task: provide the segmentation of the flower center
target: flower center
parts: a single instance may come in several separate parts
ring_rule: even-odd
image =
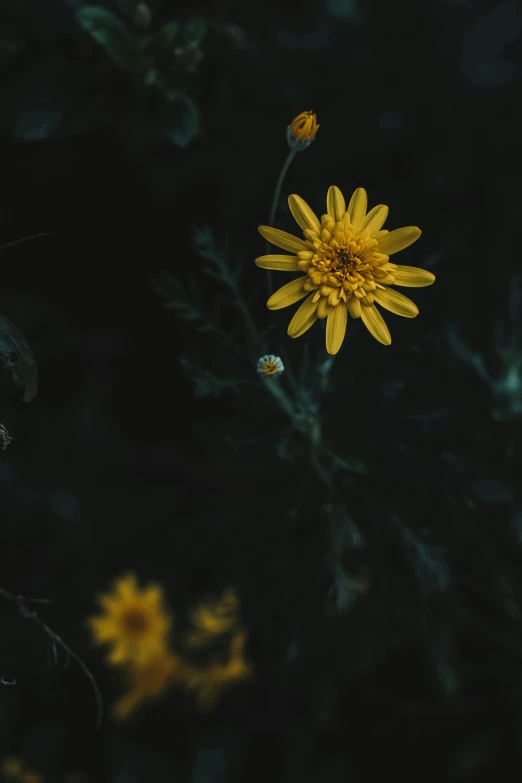
[[[297,266],[306,273],[305,290],[315,292],[313,301],[318,303],[317,314],[319,318],[325,317],[332,309],[342,302],[347,304],[352,317],[358,317],[361,305],[370,307],[374,302],[374,293],[381,282],[394,282],[388,271],[391,266],[387,255],[379,252],[377,240],[364,231],[359,234],[349,222],[347,214],[337,223],[328,215],[322,216],[320,233],[306,228],[303,233],[311,250],[298,252]]]
[[[126,630],[131,633],[138,635],[146,630],[148,626],[148,620],[144,613],[138,610],[131,610],[126,612],[123,618]]]
[[[340,247],[331,262],[330,267],[331,272],[333,273],[341,280],[354,271],[361,263],[360,259],[356,256],[353,253],[348,247]]]

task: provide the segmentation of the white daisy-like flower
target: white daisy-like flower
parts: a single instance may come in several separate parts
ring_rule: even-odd
[[[284,370],[284,365],[281,359],[274,355],[265,355],[258,360],[257,369],[258,374],[263,377],[274,377],[281,374]]]

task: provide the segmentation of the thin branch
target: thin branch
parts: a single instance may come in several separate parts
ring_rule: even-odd
[[[30,610],[26,604],[29,603],[48,604],[53,602],[47,599],[27,599],[22,596],[13,594],[0,587],[0,596],[16,605],[18,611],[22,618],[32,620],[42,629],[46,636],[50,639],[55,659],[57,646],[61,647],[67,654],[67,661],[71,658],[75,660],[86,676],[90,681],[94,691],[97,705],[97,716],[96,727],[99,731],[103,715],[103,705],[100,691],[92,674],[79,656],[54,632],[49,627],[35,612]]]
[[[25,237],[21,239],[10,242],[5,243],[4,245],[0,246],[0,252],[8,248],[13,247],[31,240],[42,237],[47,236],[53,236],[53,234],[49,232],[43,232],[38,234]]]

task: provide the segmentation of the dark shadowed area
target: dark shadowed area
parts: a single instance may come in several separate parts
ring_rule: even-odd
[[[522,394],[522,282],[517,234],[522,217],[520,138],[522,9],[517,0],[301,0],[228,0],[201,2],[157,0],[5,0],[0,9],[0,423],[0,715],[0,780],[11,783],[364,783],[389,777],[457,783],[519,779],[522,763],[522,515],[520,477]],[[278,176],[289,153],[286,127],[304,111],[315,111],[320,128],[308,147],[296,153],[281,186],[274,226],[300,237],[287,197],[298,193],[321,219],[330,185],[339,186],[348,203],[355,188],[366,188],[369,206],[388,205],[387,230],[418,225],[423,235],[390,261],[434,273],[434,285],[399,289],[420,309],[413,319],[380,309],[392,336],[391,346],[379,343],[359,318],[350,318],[339,353],[327,354],[324,319],[293,341],[286,332],[298,304],[269,311],[266,298],[294,277],[256,267],[254,259],[268,252],[256,227],[267,224]],[[88,619],[103,612],[97,599],[130,572],[152,623],[156,598],[142,590],[155,583],[170,619],[168,640],[149,657],[118,665],[97,640]],[[264,354],[280,357],[285,369],[278,377],[261,377],[256,368]],[[119,720],[114,707],[127,692],[137,699]],[[191,641],[190,629],[205,626],[206,642]],[[95,688],[105,705],[99,730]],[[209,607],[228,600],[225,616]]]

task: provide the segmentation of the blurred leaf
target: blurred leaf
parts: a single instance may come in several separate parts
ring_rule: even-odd
[[[172,102],[167,103],[165,109],[165,116],[164,135],[180,147],[186,147],[192,140],[199,130],[199,112],[197,107],[193,101],[185,94],[180,93],[178,99]]]
[[[148,38],[146,45],[146,53],[157,57],[161,57],[172,51],[175,38],[179,29],[179,22],[172,21],[164,25],[153,35]]]
[[[37,367],[34,355],[25,338],[18,328],[5,317],[0,314],[0,356],[11,372],[14,383],[18,385],[24,386],[23,402],[30,402],[37,394]]]
[[[0,28],[0,68],[3,70],[10,66],[19,54],[26,48],[26,44],[19,36],[14,26],[2,25]]]
[[[104,49],[107,55],[120,68],[128,73],[136,75],[143,71],[143,64],[140,53],[138,40],[119,19],[106,9],[100,6],[86,6],[76,13],[76,18],[81,27],[93,37]]]
[[[185,46],[189,45],[198,46],[203,39],[207,31],[207,22],[203,19],[194,19],[185,26],[183,34],[183,42]]]
[[[327,0],[327,9],[332,16],[338,19],[351,19],[357,15],[358,8],[356,0]]]
[[[145,79],[145,85],[157,88],[159,97],[164,101],[170,102],[174,102],[182,98],[184,94],[179,88],[178,83],[168,74],[157,68],[152,68],[148,73]],[[163,107],[163,102],[160,107]]]
[[[161,270],[160,277],[150,281],[156,293],[164,299],[164,306],[175,311],[177,317],[182,320],[195,322],[194,327],[200,331],[214,331],[216,327],[206,311],[201,299],[196,280],[191,278],[189,282],[190,294],[179,279]]]
[[[230,390],[236,395],[240,393],[239,383],[236,378],[222,378],[218,376],[210,370],[200,367],[184,357],[179,361],[187,377],[194,384],[194,397],[201,398],[208,396],[219,396],[226,390]]]
[[[522,32],[522,23],[519,17],[517,1],[513,0],[495,4],[483,12],[467,32],[462,45],[462,65],[465,76],[476,85],[483,87],[497,87],[506,83],[514,74],[516,70],[515,66],[504,58],[503,54],[506,44],[515,39]]]
[[[99,106],[100,92],[95,73],[91,67],[79,63],[69,64],[66,69],[61,61],[49,60],[41,63],[20,74],[16,74],[7,84],[4,92],[7,108],[7,124],[9,132],[16,138],[28,141],[34,141],[46,139],[58,133],[63,136],[81,132],[91,125]]]

